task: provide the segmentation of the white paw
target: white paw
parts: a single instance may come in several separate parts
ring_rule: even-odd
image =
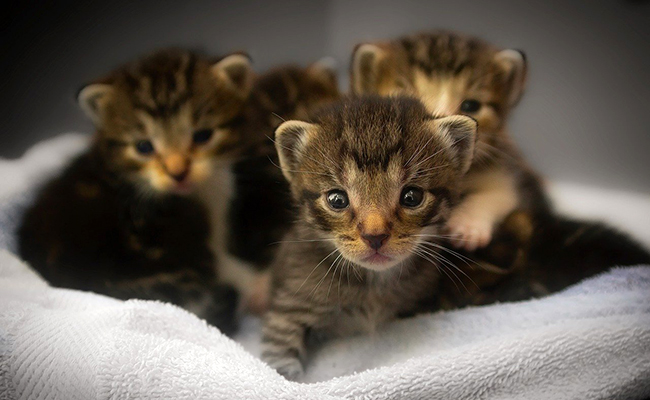
[[[302,364],[299,359],[295,358],[280,358],[269,361],[266,362],[272,367],[280,374],[284,376],[288,380],[295,381],[301,378],[304,374],[304,370]]]
[[[492,238],[493,224],[485,218],[478,218],[468,214],[462,213],[454,213],[447,223],[447,229],[450,235],[450,241],[453,246],[470,251],[487,246]]]

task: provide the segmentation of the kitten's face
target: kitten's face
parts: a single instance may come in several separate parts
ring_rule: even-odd
[[[331,241],[344,258],[369,269],[384,270],[399,264],[417,252],[419,244],[442,228],[459,194],[459,180],[469,167],[473,154],[476,124],[471,118],[461,116],[433,119],[420,102],[409,98],[384,99],[370,97],[345,101],[325,112],[312,124],[294,121],[285,122],[276,132],[276,145],[284,174],[288,178],[304,219],[327,241]]]
[[[162,192],[187,193],[209,177],[215,164],[228,158],[238,146],[241,139],[232,128],[237,121],[243,104],[250,90],[252,74],[248,60],[245,56],[234,54],[214,63],[187,52],[175,51],[163,51],[117,70],[99,83],[86,86],[79,94],[80,104],[93,120],[98,130],[96,140],[107,167],[124,178],[137,184],[141,189]]]
[[[398,94],[409,94],[419,97],[431,112],[437,115],[465,114],[477,120],[479,125],[479,141],[489,143],[503,126],[509,110],[515,105],[522,93],[526,74],[526,64],[522,53],[514,50],[499,51],[477,39],[444,32],[430,34],[422,34],[406,37],[393,42],[361,45],[355,50],[351,70],[351,83],[353,92],[360,94],[378,94],[384,96]]]

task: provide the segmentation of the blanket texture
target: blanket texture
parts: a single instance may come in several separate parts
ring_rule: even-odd
[[[186,311],[168,304],[134,300],[123,302],[95,294],[51,288],[7,251],[0,254],[0,399],[336,399],[643,399],[650,395],[650,267],[617,269],[548,298],[527,302],[489,306],[425,316],[399,321],[372,337],[354,337],[328,343],[316,352],[307,367],[309,384],[289,382],[235,342]],[[255,351],[255,337],[247,337],[251,351]]]
[[[173,305],[135,300],[124,302],[91,293],[52,288],[7,250],[0,250],[0,400],[9,399],[361,399],[643,399],[650,398],[650,266],[616,269],[544,299],[488,306],[434,314],[398,321],[372,336],[359,336],[328,342],[312,352],[304,383],[288,382],[258,359],[260,347],[260,320],[247,318],[238,337],[233,341],[191,314]],[[15,250],[13,231],[21,213],[41,181],[57,171],[70,156],[84,148],[88,139],[80,135],[66,135],[38,146],[16,161],[0,161],[0,248]],[[627,214],[604,216],[611,221],[625,221],[624,227],[645,243],[650,243],[650,201],[644,196],[611,195],[589,196],[589,189],[555,185],[553,190],[564,200],[564,211],[581,210],[583,216],[602,216],[597,210],[612,209],[611,204],[597,203],[616,201]]]

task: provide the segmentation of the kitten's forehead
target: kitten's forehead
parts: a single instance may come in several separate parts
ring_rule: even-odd
[[[325,112],[317,122],[320,133],[312,143],[309,158],[323,160],[337,176],[340,183],[346,186],[369,186],[363,190],[368,194],[388,188],[398,187],[417,172],[429,169],[435,165],[441,167],[440,174],[447,163],[447,152],[445,152],[445,138],[432,131],[427,125],[432,117],[421,102],[408,97],[386,98],[369,96],[354,106],[341,109],[331,113]]]
[[[468,75],[473,79],[478,79],[485,68],[489,67],[496,50],[488,44],[480,39],[448,32],[435,32],[418,34],[403,38],[400,42],[406,52],[409,64],[416,66],[428,74],[443,74],[454,76],[463,74]]]
[[[175,51],[168,52],[158,53],[135,64],[124,71],[120,80],[123,88],[131,98],[133,105],[155,117],[168,117],[177,113],[183,105],[189,101],[193,94],[194,82],[199,71],[197,67],[197,58],[189,52]]]

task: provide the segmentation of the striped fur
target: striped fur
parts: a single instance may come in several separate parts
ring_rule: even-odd
[[[274,263],[272,304],[263,324],[264,359],[289,378],[297,378],[303,372],[301,361],[306,355],[305,339],[309,330],[340,334],[359,331],[366,332],[402,314],[412,311],[420,301],[434,293],[439,273],[432,261],[439,256],[432,250],[438,241],[432,235],[439,233],[460,195],[458,182],[466,171],[464,159],[473,157],[476,123],[468,117],[433,118],[418,100],[406,97],[387,99],[369,97],[344,100],[318,114],[311,123],[287,121],[276,130],[276,145],[283,171],[288,179],[300,218],[285,238]],[[344,190],[349,197],[349,207],[339,212],[327,205],[327,197],[332,189]],[[413,187],[422,189],[423,202],[415,207],[403,207],[399,201],[403,189]],[[378,251],[373,250],[363,237],[370,233],[384,233],[389,236]]]
[[[237,294],[232,288],[217,283],[214,256],[208,245],[211,228],[204,206],[186,193],[206,180],[212,173],[214,163],[222,162],[244,146],[236,129],[251,83],[248,60],[238,53],[216,61],[184,50],[163,50],[125,65],[79,91],[79,103],[98,128],[90,149],[75,160],[59,175],[42,188],[34,203],[26,212],[18,232],[20,254],[53,285],[96,292],[120,298],[137,298],[170,301],[194,312],[229,334],[234,331]],[[194,133],[201,130],[215,131],[211,137],[199,143],[192,140]],[[152,146],[151,154],[138,153],[138,143],[148,140]]]
[[[477,38],[446,31],[436,31],[415,34],[384,42],[360,44],[355,50],[351,67],[351,91],[357,94],[373,93],[385,96],[397,94],[409,94],[420,98],[432,113],[444,115],[465,114],[477,120],[479,125],[477,151],[473,166],[463,183],[465,195],[464,201],[449,221],[448,230],[457,238],[451,242],[458,247],[470,250],[486,246],[490,241],[494,230],[514,209],[523,209],[533,213],[545,211],[548,207],[536,174],[531,170],[507,134],[506,127],[507,117],[522,95],[527,75],[526,59],[522,52],[511,50],[501,50]],[[464,109],[463,103],[474,101],[478,108],[474,110]]]

